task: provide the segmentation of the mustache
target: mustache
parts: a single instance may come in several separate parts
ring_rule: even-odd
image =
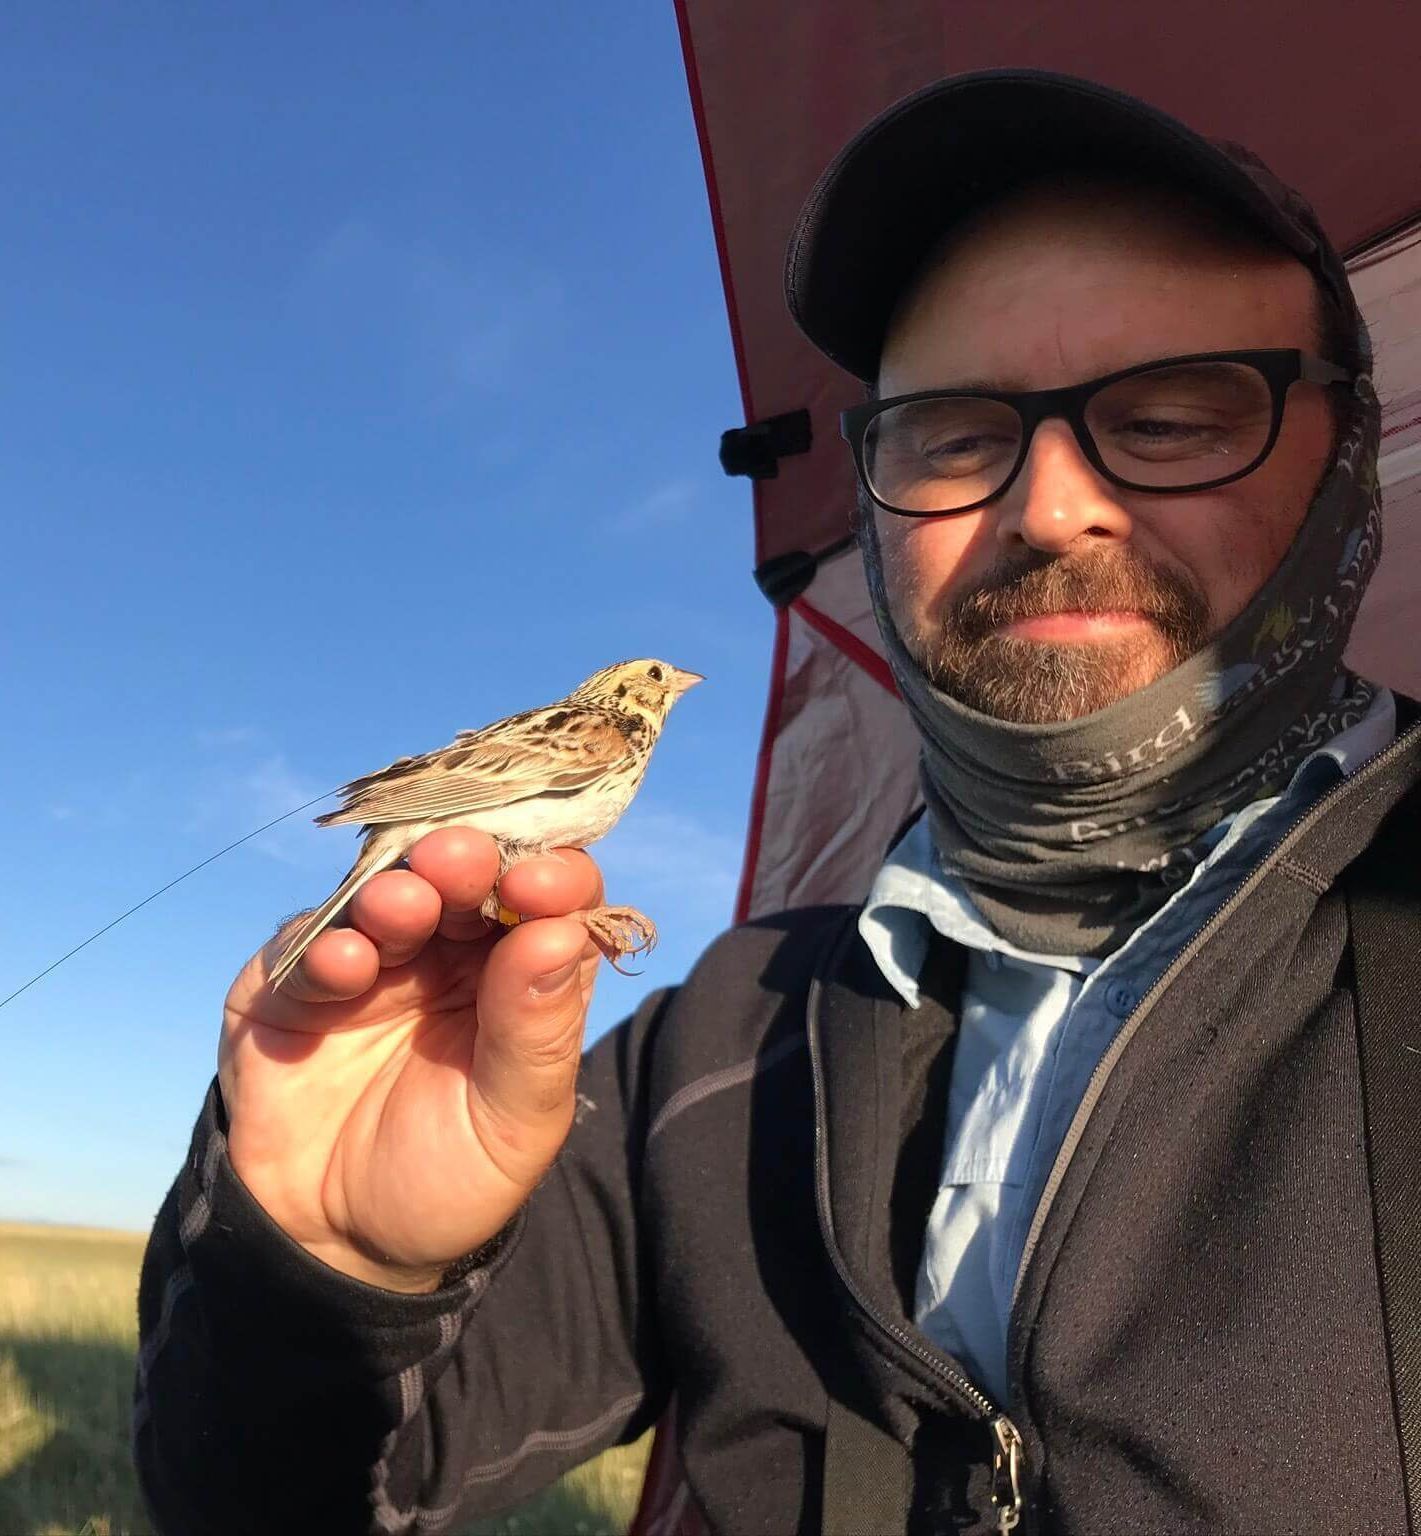
[[[1036,552],[1022,558],[997,562],[972,590],[951,601],[944,618],[965,642],[981,641],[1006,624],[1068,611],[1091,613],[1135,611],[1144,615],[1179,645],[1197,648],[1208,637],[1209,605],[1204,592],[1187,576],[1127,547],[1114,553],[1069,558]]]

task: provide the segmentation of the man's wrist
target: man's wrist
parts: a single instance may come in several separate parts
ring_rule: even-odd
[[[406,1266],[376,1259],[346,1245],[304,1245],[308,1252],[328,1266],[350,1277],[379,1288],[405,1294],[428,1294],[438,1289],[442,1283],[443,1267],[438,1265]]]
[[[519,1227],[526,1206],[513,1216],[506,1225],[482,1244],[448,1265],[442,1272],[441,1285],[448,1285],[462,1280],[473,1271],[490,1264],[499,1256],[512,1240]]]

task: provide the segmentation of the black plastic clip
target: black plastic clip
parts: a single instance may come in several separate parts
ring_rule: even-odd
[[[792,551],[768,559],[755,569],[754,578],[762,592],[776,609],[786,608],[810,585],[822,563],[843,553],[857,542],[857,536],[851,533],[817,552]]]
[[[808,409],[801,409],[723,432],[721,436],[719,458],[724,472],[730,476],[744,475],[756,480],[777,477],[778,461],[781,457],[809,452],[812,440],[811,419]]]

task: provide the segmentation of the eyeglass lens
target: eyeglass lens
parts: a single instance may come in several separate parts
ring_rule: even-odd
[[[1273,402],[1270,383],[1254,366],[1232,362],[1210,361],[1162,368],[1129,376],[1099,390],[1087,401],[1083,420],[1101,459],[1112,473],[1136,488],[1183,489],[1206,484],[1252,467],[1264,455],[1272,428]],[[968,507],[993,495],[1010,475],[1020,455],[1023,426],[1016,409],[1000,400],[944,396],[889,407],[871,419],[863,447],[869,487],[880,500],[908,511],[945,512]]]

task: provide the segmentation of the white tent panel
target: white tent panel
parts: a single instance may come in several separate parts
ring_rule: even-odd
[[[747,917],[798,906],[859,899],[889,840],[916,801],[916,739],[900,702],[883,684],[811,624],[798,604],[788,613],[779,714],[761,812],[763,830],[749,888]]]
[[[1362,605],[1346,659],[1356,671],[1414,697],[1421,697],[1421,447],[1421,227],[1416,227],[1353,264],[1350,277],[1373,337],[1377,388],[1382,402],[1382,449],[1379,466],[1385,513],[1382,561]]]

